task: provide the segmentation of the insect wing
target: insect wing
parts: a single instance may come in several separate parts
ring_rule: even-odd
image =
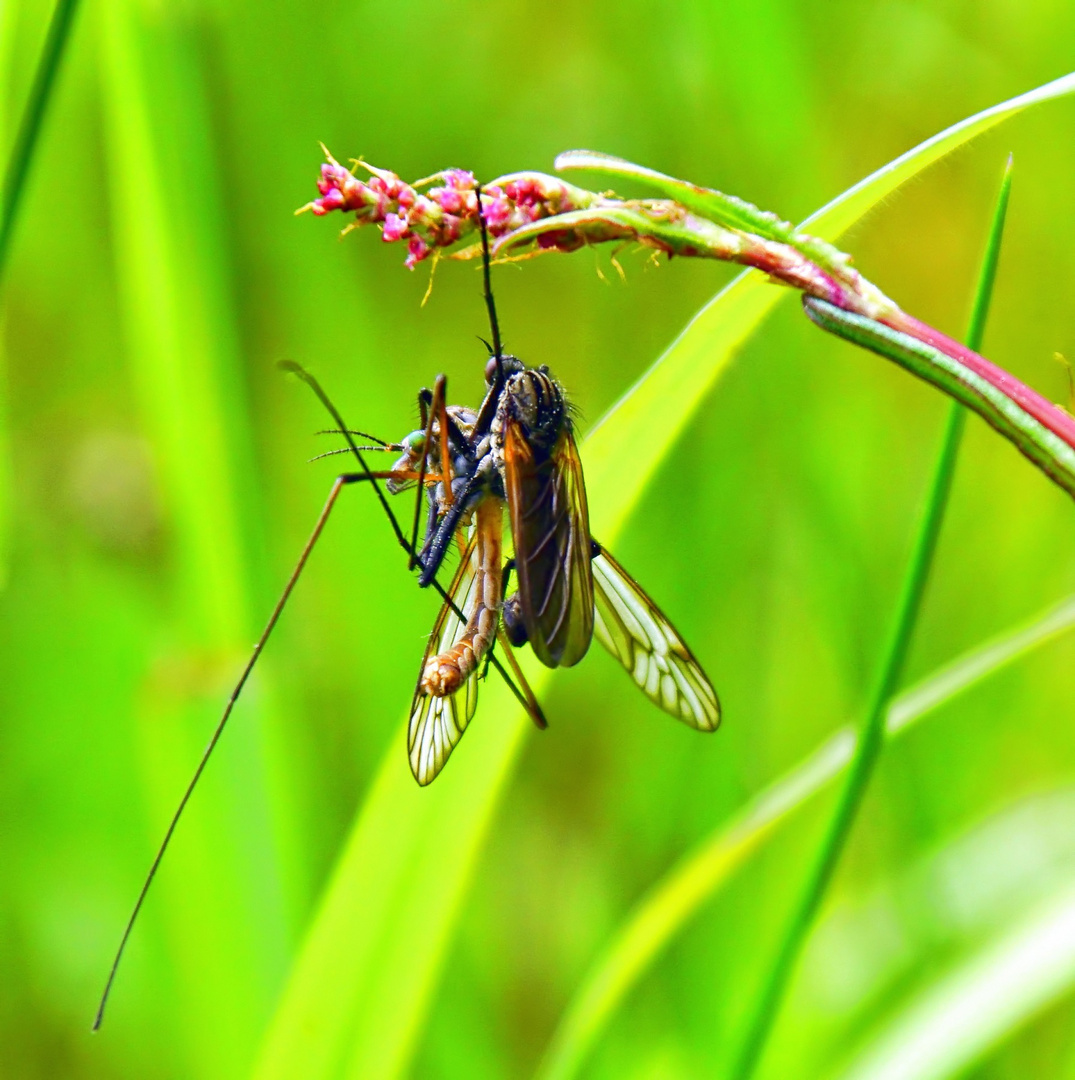
[[[551,455],[538,458],[517,422],[509,419],[504,428],[505,485],[509,509],[522,614],[532,648],[539,659],[549,667],[572,666],[584,656],[594,633],[593,584],[587,502],[582,469],[574,438],[568,428],[563,430]]]
[[[408,728],[408,753],[413,774],[420,785],[426,786],[438,775],[477,710],[478,676],[475,671],[455,693],[443,697],[421,692],[421,677],[429,658],[448,649],[459,636],[465,623],[447,602],[442,607],[427,643],[412,704]],[[466,545],[456,574],[447,594],[467,617],[476,596],[477,545],[475,536]]]
[[[647,697],[665,711],[701,731],[714,731],[720,723],[720,704],[713,686],[698,662],[664,614],[616,561],[603,549],[593,560],[595,608],[594,634],[603,646],[618,659]]]

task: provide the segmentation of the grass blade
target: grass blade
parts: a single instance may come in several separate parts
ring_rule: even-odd
[[[18,128],[4,180],[2,212],[0,216],[0,283],[5,272],[14,227],[31,165],[69,38],[73,21],[78,5],[78,0],[58,0],[50,23],[39,64],[35,72],[25,110]]]
[[[0,288],[4,281],[13,233],[29,172],[69,38],[78,0],[58,0],[51,20],[40,60],[34,76],[26,106],[18,126],[5,174],[0,211]],[[3,348],[4,334],[3,316],[0,314],[0,589],[5,584],[7,570],[7,537],[9,525],[10,477],[10,448],[7,427],[7,406]],[[12,89],[11,68],[15,5],[8,2],[0,10],[0,95],[10,95]]]
[[[723,886],[750,855],[767,841],[771,833],[832,783],[850,763],[857,739],[853,728],[846,725],[797,766],[758,793],[730,822],[723,823],[699,848],[670,871],[638,905],[585,976],[563,1016],[536,1076],[538,1080],[567,1080],[577,1074],[585,1057],[622,1001],[679,931]],[[897,736],[958,695],[1075,628],[1075,599],[1074,595],[1025,624],[963,655],[895,698],[888,709],[886,723],[888,737]]]
[[[388,751],[354,825],[263,1045],[257,1076],[262,1080],[300,1074],[313,1080],[345,1073],[368,1080],[399,1075],[406,1067],[482,841],[521,744],[526,722],[492,685],[483,705],[488,714],[516,718],[474,727],[443,776],[426,792],[415,789],[402,759],[402,739]],[[735,353],[786,292],[766,287],[761,274],[745,273],[723,290],[697,315],[670,348],[592,432],[583,450],[594,531],[612,546],[658,466]],[[1075,90],[1075,76],[1057,81],[963,121],[872,175],[808,220],[812,234],[832,238],[921,169],[1022,108]],[[545,673],[532,682],[539,693]]]

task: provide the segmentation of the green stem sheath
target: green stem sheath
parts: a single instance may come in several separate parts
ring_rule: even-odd
[[[1063,445],[1075,461],[1075,451],[986,380],[936,348],[875,321],[842,310],[815,298],[803,297],[808,316],[824,328],[890,358],[946,390],[953,397],[925,505],[883,655],[883,659],[846,780],[809,877],[790,920],[747,1027],[745,1037],[729,1075],[734,1080],[749,1080],[755,1073],[803,947],[839,863],[883,746],[885,717],[906,660],[944,516],[965,419],[961,402],[970,406],[1027,452],[1014,436],[1027,441],[1030,421],[1035,424],[1033,447]],[[968,347],[975,351],[980,345],[995,276],[1011,183],[1011,161],[1009,157],[996,204],[967,336]]]

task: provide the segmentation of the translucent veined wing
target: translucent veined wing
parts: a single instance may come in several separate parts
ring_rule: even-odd
[[[465,617],[461,619],[447,602],[442,607],[429,638],[419,671],[419,678],[412,701],[408,730],[408,753],[413,774],[420,785],[427,785],[437,776],[474,715],[478,694],[478,672],[474,672],[455,693],[443,697],[421,692],[421,676],[429,659],[446,650],[457,640],[473,605],[476,591],[477,537],[472,537],[464,549],[458,568],[447,593]]]
[[[663,710],[701,731],[714,731],[720,723],[720,704],[716,693],[705,672],[665,615],[607,551],[600,549],[593,561],[595,608],[594,634],[603,646],[618,659],[644,693]]]
[[[550,456],[536,453],[517,421],[509,418],[504,426],[505,487],[509,509],[520,604],[530,643],[536,656],[549,667],[572,666],[586,654],[594,631],[593,586],[587,502],[580,458],[570,428],[565,425]]]

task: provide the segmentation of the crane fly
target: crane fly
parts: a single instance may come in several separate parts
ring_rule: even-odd
[[[454,539],[464,552],[448,593],[462,614],[445,602],[431,634],[413,699],[408,732],[408,749],[413,773],[420,784],[429,784],[443,767],[475,713],[482,660],[499,641],[506,655],[527,644],[546,667],[569,667],[582,660],[595,636],[656,705],[699,730],[714,731],[720,722],[720,703],[707,675],[666,616],[616,560],[591,536],[583,473],[570,412],[562,389],[546,367],[528,368],[514,356],[494,355],[486,366],[487,392],[480,411],[446,410],[451,426],[444,441],[438,421],[407,437],[408,450],[396,465],[400,475],[418,475],[422,467],[409,458],[420,451],[426,459],[429,509],[419,584],[431,580]],[[509,658],[536,724],[545,722],[524,679]],[[505,509],[515,556],[500,563]],[[512,571],[517,579],[516,592],[504,598]],[[454,462],[450,476],[444,476],[443,461]]]
[[[594,637],[623,665],[639,688],[660,708],[700,731],[715,731],[720,722],[720,703],[708,676],[666,616],[626,571],[591,535],[584,479],[571,410],[561,387],[546,366],[532,368],[502,350],[490,280],[490,259],[481,188],[477,189],[485,295],[493,339],[485,372],[486,392],[478,410],[448,404],[444,375],[418,397],[421,427],[394,444],[351,430],[315,378],[293,361],[281,365],[308,384],[331,416],[346,445],[328,454],[349,453],[360,469],[337,476],[313,530],[228,701],[164,835],[122,935],[92,1027],[99,1028],[124,949],[179,820],[221,736],[236,703],[301,574],[344,487],[361,482],[370,484],[421,587],[433,587],[443,600],[421,662],[409,714],[407,746],[413,777],[424,787],[439,774],[476,712],[479,685],[492,665],[539,729],[548,723],[512,651],[528,645],[546,667],[570,667],[582,660]],[[410,536],[406,535],[387,499],[415,487],[417,492]],[[459,551],[459,564],[447,589],[436,577],[453,546]],[[399,454],[389,470],[370,470],[363,451]],[[513,555],[504,559],[505,510]],[[422,547],[417,546],[424,502],[426,519]],[[507,596],[512,572],[518,581],[514,592]],[[359,446],[356,435],[377,445]],[[505,663],[494,653],[499,643]]]

